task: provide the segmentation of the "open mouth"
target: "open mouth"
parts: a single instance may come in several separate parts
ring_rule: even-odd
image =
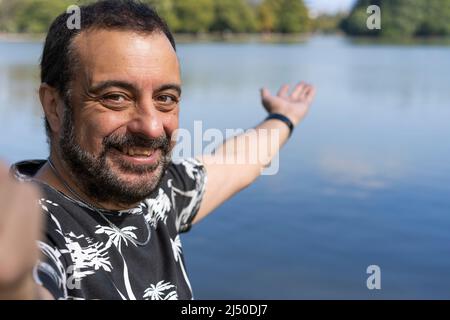
[[[148,158],[152,156],[155,152],[156,151],[155,149],[136,147],[126,147],[119,149],[115,149],[121,153],[130,157],[143,158]]]
[[[122,158],[120,161],[124,161],[130,165],[141,166],[154,166],[158,164],[160,160],[162,153],[161,149],[144,148],[140,147],[124,147],[122,148],[113,148],[115,154]]]

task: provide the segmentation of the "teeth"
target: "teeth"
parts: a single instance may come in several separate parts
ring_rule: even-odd
[[[144,156],[148,157],[152,154],[152,150],[139,148],[124,148],[122,152],[131,156]]]

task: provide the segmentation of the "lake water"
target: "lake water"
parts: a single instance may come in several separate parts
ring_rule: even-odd
[[[357,45],[338,37],[316,37],[303,44],[215,43],[179,44],[179,53],[183,69],[184,87],[181,120],[182,127],[192,129],[195,120],[203,120],[203,128],[246,128],[256,125],[265,115],[259,101],[259,88],[265,84],[274,92],[280,84],[304,79],[317,85],[318,95],[309,115],[280,154],[280,169],[278,175],[261,177],[256,183],[236,196],[183,236],[187,267],[197,299],[369,299],[450,298],[450,47],[428,46]],[[39,75],[37,67],[42,47],[41,43],[0,42],[0,157],[9,163],[24,159],[47,157],[47,149],[37,93]],[[381,290],[367,290],[368,265],[378,265],[381,269]]]

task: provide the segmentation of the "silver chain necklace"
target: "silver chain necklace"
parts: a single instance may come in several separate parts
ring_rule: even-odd
[[[151,238],[151,230],[148,222],[144,215],[143,216],[145,224],[147,228],[148,235],[146,240],[144,242],[140,242],[136,240],[124,233],[113,223],[98,209],[89,204],[82,200],[82,199],[66,182],[55,167],[53,163],[49,157],[47,160],[50,167],[54,173],[65,187],[67,188],[78,201],[84,204],[93,211],[99,214],[102,219],[105,220],[110,227],[115,230],[122,236],[127,239],[131,242],[138,246],[144,246],[148,244]],[[98,205],[98,203],[95,204]]]

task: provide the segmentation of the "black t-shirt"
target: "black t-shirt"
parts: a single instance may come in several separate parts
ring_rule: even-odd
[[[100,214],[85,204],[66,195],[41,182],[33,181],[40,186],[44,197],[38,202],[47,218],[44,240],[38,242],[43,257],[34,270],[35,279],[59,299],[148,299],[153,300],[192,299],[193,295],[185,267],[179,233],[188,231],[197,212],[205,189],[206,179],[205,167],[195,159],[186,159],[176,163],[172,162],[165,173],[159,186],[149,198],[140,203],[138,207],[123,211],[111,211],[101,210],[105,217],[118,228],[113,228]],[[44,165],[45,161],[23,161],[14,165],[12,169],[19,180],[29,180]],[[148,238],[148,229],[151,235],[150,241],[144,246],[135,244],[130,238],[142,243]]]

